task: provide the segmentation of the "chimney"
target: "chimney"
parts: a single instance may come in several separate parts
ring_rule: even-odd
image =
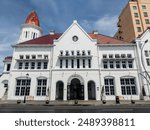
[[[55,33],[54,29],[53,31],[52,29],[49,34],[52,35],[56,34]]]
[[[100,33],[96,30],[93,30],[93,34],[98,34]]]

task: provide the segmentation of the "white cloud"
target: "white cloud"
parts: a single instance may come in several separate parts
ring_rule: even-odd
[[[0,42],[0,52],[5,51],[10,51],[11,49],[10,45],[8,44],[1,44]]]
[[[14,29],[10,30],[7,26],[4,30],[5,30],[4,32],[2,28],[0,34],[0,73],[2,73],[3,67],[3,63],[4,57],[11,55],[12,55],[12,50],[13,50],[11,46],[13,44],[15,44],[19,37],[17,32],[19,32],[18,29]]]
[[[3,62],[4,58],[4,56],[0,56],[0,74],[1,74],[4,66]]]
[[[34,5],[36,8],[44,10],[47,10],[51,11],[49,10],[53,11],[54,14],[57,15],[59,14],[59,7],[57,5],[55,0],[48,0],[43,2],[42,0],[33,0],[31,1],[32,5]]]
[[[97,30],[101,33],[107,35],[113,36],[116,31],[117,31],[117,27],[116,23],[117,23],[118,16],[111,16],[105,15],[105,16],[99,19],[95,22],[94,22],[93,26],[95,27],[93,28]]]
[[[92,22],[91,22],[87,20],[83,20],[81,21],[81,25],[82,25],[85,30],[86,28],[86,31],[91,31],[91,30],[93,27]]]
[[[16,32],[18,32],[17,28],[14,32],[16,33],[13,33],[12,29],[10,32],[9,30],[6,26],[6,30],[5,28],[6,32],[0,32],[0,53],[2,51],[6,51],[11,50],[11,45],[16,43],[19,37],[19,34]]]
[[[87,20],[85,19],[81,21],[81,25],[82,25],[85,30],[86,28],[86,31],[90,32],[94,30],[100,31],[98,32],[101,34],[107,35],[109,36],[113,36],[117,30],[117,23],[116,25],[118,17],[119,16],[113,16],[105,15],[105,16],[98,19],[99,20],[93,21]]]

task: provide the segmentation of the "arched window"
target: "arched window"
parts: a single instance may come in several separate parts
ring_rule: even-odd
[[[89,81],[88,84],[88,99],[91,100],[96,100],[96,91],[95,82],[93,81]]]
[[[26,30],[25,32],[25,38],[29,37],[28,36],[28,32]]]
[[[36,37],[36,33],[33,33],[33,39],[37,38]]]
[[[63,100],[63,93],[64,85],[62,81],[58,81],[56,84],[56,100]]]

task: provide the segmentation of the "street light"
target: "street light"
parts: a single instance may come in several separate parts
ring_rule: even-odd
[[[145,72],[145,77],[143,73],[143,76],[146,80],[148,84],[147,88],[148,86],[148,92],[150,98],[150,92],[149,88],[150,82],[149,84],[150,76],[147,70],[146,69],[144,62],[143,55],[143,51],[146,44],[150,42],[147,40],[146,40],[143,45],[142,47],[141,45],[141,61],[143,68]],[[141,73],[141,75],[142,75],[142,74]]]
[[[26,77],[26,84],[24,94],[24,99],[23,103],[26,103],[26,93],[27,87],[28,83],[27,85],[29,74],[27,72]]]
[[[147,40],[146,40],[143,45],[142,47],[141,45],[141,59],[142,65],[145,71],[145,72],[149,79],[150,81],[150,76],[146,69],[143,58],[143,51],[146,44],[150,42]]]

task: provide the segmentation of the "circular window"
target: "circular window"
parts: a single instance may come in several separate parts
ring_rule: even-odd
[[[78,37],[77,36],[73,36],[73,38],[72,38],[74,42],[78,41]]]

